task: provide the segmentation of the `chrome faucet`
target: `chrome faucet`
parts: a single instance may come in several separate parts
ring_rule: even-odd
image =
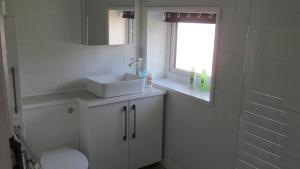
[[[131,58],[130,60],[133,62],[130,62],[128,66],[131,67],[133,66],[131,65],[135,65],[136,67],[136,76],[139,77],[139,70],[141,63],[142,65],[143,58]]]

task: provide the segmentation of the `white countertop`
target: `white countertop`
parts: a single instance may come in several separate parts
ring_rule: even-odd
[[[155,96],[162,95],[166,94],[166,91],[155,88],[146,88],[144,92],[140,93],[133,94],[120,96],[116,97],[106,98],[100,98],[94,95],[86,90],[73,91],[60,93],[35,96],[25,97],[23,99],[23,107],[21,107],[25,110],[30,109],[34,109],[36,108],[49,106],[53,105],[62,104],[70,102],[74,102],[79,100],[85,103],[89,107],[99,106],[107,104],[115,103],[125,101],[132,100],[149,97]]]

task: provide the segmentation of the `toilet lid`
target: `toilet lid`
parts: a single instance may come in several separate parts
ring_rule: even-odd
[[[88,167],[88,161],[86,157],[80,152],[76,150],[69,148],[60,148],[62,149],[50,150],[52,151],[47,151],[41,154],[40,159],[42,167],[42,169],[87,169]]]

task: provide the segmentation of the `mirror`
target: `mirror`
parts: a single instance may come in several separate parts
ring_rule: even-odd
[[[112,8],[108,10],[108,39],[109,45],[111,45],[132,44],[133,43],[134,31],[134,9],[132,8],[127,8],[129,9],[124,8],[120,7],[122,8]]]
[[[82,4],[82,22],[82,40],[83,44],[88,45],[116,45],[133,44],[134,34],[134,8],[135,0],[115,0],[111,1],[101,0],[84,0]]]

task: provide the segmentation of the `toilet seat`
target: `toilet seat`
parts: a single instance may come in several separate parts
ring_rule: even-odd
[[[71,148],[66,148],[68,147],[54,150],[47,151],[41,154],[40,158],[40,162],[42,167],[42,169],[88,169],[88,161],[86,157],[80,152]]]

